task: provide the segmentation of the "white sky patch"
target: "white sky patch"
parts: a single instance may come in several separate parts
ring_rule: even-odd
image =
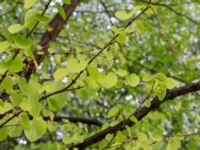
[[[57,134],[56,135],[57,139],[62,139],[63,135],[63,133],[59,131],[55,133]]]
[[[131,100],[133,96],[132,95],[128,95],[124,98],[128,101],[130,101]]]

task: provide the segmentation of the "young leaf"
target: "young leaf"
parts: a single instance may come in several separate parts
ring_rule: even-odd
[[[14,25],[10,25],[8,28],[8,31],[13,34],[14,33],[21,31],[23,28],[24,27],[20,24],[12,24]]]
[[[35,24],[37,21],[37,17],[38,15],[41,16],[40,11],[37,9],[31,9],[27,11],[24,18],[24,28],[32,29]]]
[[[63,143],[68,144],[74,143],[73,142],[73,138],[68,136],[63,136],[62,139]]]
[[[135,123],[138,122],[137,118],[133,115],[132,114],[129,118],[131,121]]]
[[[57,8],[59,13],[62,17],[65,21],[66,19],[66,15],[64,10],[62,6],[58,3],[56,3],[56,8]]]
[[[42,109],[42,105],[41,104],[37,102],[38,103],[36,103],[32,105],[32,110],[31,108],[28,112],[34,117],[39,116],[40,113]]]
[[[127,43],[128,41],[128,39],[125,34],[121,34],[115,39],[120,43]]]
[[[32,41],[29,40],[24,37],[25,36],[19,35],[17,35],[13,37],[13,39],[15,43],[15,45],[19,48],[23,49],[27,49],[31,47],[32,45]]]
[[[115,116],[119,113],[119,108],[118,107],[114,107],[110,109],[108,113],[108,116],[109,118]]]
[[[54,72],[54,77],[55,81],[58,81],[64,78],[68,73],[68,72],[67,68],[60,68]]]
[[[149,108],[151,106],[151,102],[148,100],[147,99],[144,103],[145,107]]]
[[[158,96],[159,100],[163,100],[165,98],[166,94],[166,88],[163,84],[163,86],[161,85],[158,90]]]
[[[37,1],[38,0],[24,0],[24,8],[27,9],[31,8]]]
[[[33,142],[38,140],[39,139],[46,133],[47,129],[47,124],[42,118],[38,117],[36,117],[36,119],[35,117],[31,123],[31,128],[28,130],[26,130],[24,131],[25,135],[29,141]]]
[[[20,69],[22,69],[24,64],[23,64],[22,60],[23,61],[19,56],[15,56],[17,57],[13,60],[11,67],[10,65],[9,71],[12,73],[16,73],[20,71],[22,70]]]
[[[0,108],[0,114],[3,114],[8,111],[12,109],[14,107],[10,104],[12,103],[5,102],[2,107],[1,105]]]
[[[123,10],[120,10],[116,12],[115,15],[118,19],[122,20],[126,20],[131,18],[133,16],[133,12],[129,12],[129,14],[127,11]]]
[[[165,83],[167,87],[167,89],[171,89],[176,87],[178,85],[177,81],[172,78],[167,78],[165,82]]]
[[[108,89],[114,86],[117,82],[117,76],[113,73],[112,72],[108,73],[105,77],[102,77],[104,78],[100,80],[100,84],[105,88]]]
[[[2,141],[6,139],[9,131],[8,128],[0,128],[0,134],[1,132],[0,137],[0,141]]]
[[[15,106],[19,106],[21,103],[23,99],[23,95],[20,93],[13,93],[12,95],[11,93],[10,99],[13,105]]]
[[[152,79],[152,75],[146,72],[143,72],[142,75],[142,80],[146,82],[147,81],[153,80]]]
[[[29,130],[31,127],[31,122],[27,114],[27,113],[24,112],[19,115],[19,119],[23,128],[27,130]]]
[[[140,79],[136,74],[132,73],[132,74],[126,77],[126,80],[129,85],[133,87],[135,87],[139,84],[140,80]]]
[[[115,72],[115,73],[120,76],[123,77],[127,75],[127,71],[122,69],[120,69]]]
[[[68,5],[71,4],[71,0],[63,0],[64,3]]]
[[[0,44],[0,54],[5,51],[10,47],[10,43],[7,41],[1,41]]]

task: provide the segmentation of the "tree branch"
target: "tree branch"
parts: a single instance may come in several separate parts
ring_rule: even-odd
[[[151,102],[151,106],[148,108],[144,106],[140,106],[132,115],[136,117],[138,121],[145,117],[148,113],[159,108],[160,105],[164,102],[168,100],[171,100],[177,97],[193,92],[200,90],[200,81],[199,81],[195,83],[188,84],[184,86],[170,90],[168,90],[166,95],[164,99],[162,101],[157,97],[153,98],[153,99]],[[132,122],[129,118],[122,121],[116,125],[111,127],[109,127],[87,138],[81,143],[71,146],[70,149],[76,148],[83,149],[104,139],[107,134],[111,134],[115,133],[120,130],[124,130],[126,126],[131,126],[135,124],[136,123]]]
[[[94,125],[101,126],[102,124],[102,122],[94,118],[93,119],[87,118],[78,117],[74,117],[60,116],[55,116],[53,120],[56,121],[63,121],[61,120],[66,119],[70,121],[70,122],[77,123],[79,122],[90,125]]]
[[[73,12],[77,6],[79,4],[80,0],[72,0],[70,5],[63,4],[63,8],[66,14],[66,20],[65,20],[61,17],[59,13],[57,14],[49,24],[49,28],[52,30],[47,30],[42,37],[38,44],[39,45],[44,49],[40,50],[43,52],[43,55],[39,55],[37,52],[37,50],[34,51],[34,55],[37,62],[39,64],[43,61],[46,56],[47,56],[48,52],[49,43],[56,40],[56,39],[66,23],[69,19]],[[35,65],[33,60],[29,61],[26,60],[25,63],[26,64],[23,70],[20,74],[22,76],[26,78],[27,79],[29,78],[31,74],[35,71]]]
[[[86,70],[91,63],[105,51],[109,46],[113,44],[113,43],[119,35],[120,34],[117,34],[113,36],[112,39],[105,44],[104,47],[101,48],[98,53],[89,60],[85,69],[79,72],[71,82],[71,84],[70,82],[67,86],[60,90],[53,92],[49,94],[48,95],[47,97],[53,96],[53,95],[61,93],[68,90],[68,89],[76,83],[79,78]],[[127,28],[129,26],[135,21],[150,8],[150,4],[151,0],[150,0],[146,7],[138,14],[132,19],[123,27]],[[43,97],[42,99],[44,99]]]
[[[178,15],[183,17],[196,24],[199,24],[199,22],[182,13],[177,11],[177,10],[171,7],[167,4],[157,2],[153,2],[150,4],[164,7]],[[142,0],[136,0],[136,1],[144,3],[148,3],[148,1]]]

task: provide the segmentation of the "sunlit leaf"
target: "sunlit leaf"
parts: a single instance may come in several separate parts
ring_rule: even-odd
[[[15,44],[18,48],[25,49],[30,48],[32,46],[32,42],[24,37],[25,36],[19,35],[17,35],[13,37]]]
[[[71,0],[63,0],[64,3],[69,5],[70,3],[71,5]]]
[[[66,20],[66,16],[65,11],[62,6],[58,3],[56,3],[56,8],[57,8],[59,13],[62,17],[65,21]]]
[[[24,8],[27,9],[31,8],[37,1],[38,0],[24,0]]]
[[[31,122],[31,129],[27,130],[24,131],[25,135],[29,141],[34,142],[32,141],[36,141],[42,137],[46,132],[47,128],[47,123],[42,119],[43,118],[38,117],[34,118]]]
[[[108,117],[112,117],[117,115],[119,112],[120,111],[118,107],[113,107],[113,108],[109,110],[108,115]]]
[[[23,26],[20,24],[12,24],[14,25],[10,25],[8,28],[8,30],[10,33],[14,33],[18,32],[23,29]]]
[[[104,88],[108,89],[114,86],[117,82],[117,77],[114,73],[110,72],[100,80],[100,83]]]
[[[134,73],[130,74],[130,75],[126,77],[126,80],[129,85],[133,87],[135,87],[139,84],[140,80],[140,78],[135,74]]]
[[[0,54],[5,51],[10,47],[10,43],[7,41],[1,41],[0,44]]]
[[[124,10],[120,10],[116,12],[115,15],[115,16],[121,20],[125,20],[130,19],[133,15],[133,13],[132,12],[128,12]]]

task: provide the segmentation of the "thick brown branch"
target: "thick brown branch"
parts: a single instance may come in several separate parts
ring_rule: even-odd
[[[177,97],[193,92],[200,90],[200,80],[199,82],[188,84],[184,86],[170,90],[168,90],[166,95],[164,99],[161,102],[156,96],[151,102],[151,107],[148,108],[144,106],[140,106],[132,115],[133,115],[139,120],[140,120],[144,117],[150,112],[158,108],[164,102],[168,100],[171,100]],[[70,148],[71,149],[75,148],[83,149],[104,139],[107,134],[111,134],[115,133],[120,130],[124,130],[126,126],[131,126],[136,124],[129,119],[126,119],[117,124],[117,125],[110,127],[107,128],[86,139],[81,143],[75,145]]]
[[[61,31],[64,27],[64,26],[69,19],[75,9],[79,3],[79,0],[72,0],[71,4],[69,5],[64,4],[63,7],[66,14],[66,20],[65,20],[61,17],[59,13],[57,14],[49,24],[49,28],[44,34],[38,44],[44,49],[42,49],[43,55],[39,55],[36,50],[35,52],[34,50],[34,55],[37,62],[39,64],[43,61],[46,56],[47,56],[48,52],[49,43],[52,41],[55,41]],[[21,71],[21,76],[22,76],[28,79],[30,76],[35,70],[35,65],[33,59],[32,61],[28,62],[30,61],[25,62],[26,64],[22,72]]]

